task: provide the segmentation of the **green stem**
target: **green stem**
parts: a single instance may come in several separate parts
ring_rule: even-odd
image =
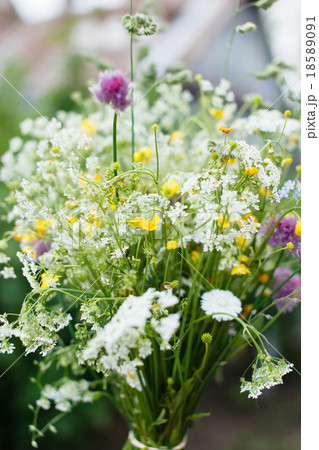
[[[134,93],[134,89],[132,86],[131,95],[131,101],[132,99],[131,108],[131,131],[132,151],[132,167],[133,169],[134,160],[135,144],[134,123],[134,104],[133,99]],[[134,80],[134,74],[133,53],[133,34],[131,34],[130,37],[130,62],[131,80],[133,86]],[[132,0],[130,0],[130,14],[132,17],[132,4]]]
[[[222,78],[225,78],[227,73],[230,56],[231,51],[233,44],[235,35],[237,18],[240,11],[240,6],[241,0],[239,0],[234,15],[232,24],[232,28],[229,40],[227,46],[227,51],[223,69],[222,74]]]
[[[157,162],[156,179],[157,183],[158,183],[159,177],[159,157],[157,141],[157,125],[153,125],[154,134],[155,138],[155,142],[156,158]]]
[[[117,155],[117,114],[115,111],[114,115],[113,124],[113,164],[118,162]],[[117,175],[117,170],[115,167],[114,172],[114,177],[118,176]],[[119,196],[117,188],[116,189],[116,196],[119,201]]]

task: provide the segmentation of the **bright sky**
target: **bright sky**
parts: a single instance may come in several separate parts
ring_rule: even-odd
[[[45,21],[50,20],[60,15],[65,10],[66,4],[66,0],[11,0],[11,4],[12,3],[21,19],[27,22],[32,23],[41,22]]]
[[[14,6],[18,14],[24,22],[34,23],[47,21],[53,19],[63,13],[66,7],[67,1],[65,0],[11,0],[11,2]],[[72,8],[74,13],[81,14],[86,13],[96,8],[110,9],[124,5],[128,0],[72,0]]]

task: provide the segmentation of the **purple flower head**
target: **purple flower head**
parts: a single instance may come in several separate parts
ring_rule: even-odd
[[[287,215],[280,221],[268,241],[268,244],[273,247],[278,246],[285,247],[288,242],[293,242],[294,248],[290,251],[295,254],[300,248],[301,237],[295,233],[296,227],[297,221],[298,223],[298,218],[292,215]],[[278,220],[280,216],[277,215],[273,220],[268,222],[262,231],[265,235],[269,234],[272,228]]]
[[[38,257],[50,251],[51,247],[51,242],[47,240],[41,239],[37,239],[33,241],[32,246],[37,253],[37,255]]]
[[[132,99],[127,97],[129,91],[132,87],[132,84],[127,81],[125,77],[121,71],[105,71],[99,73],[99,82],[95,84],[91,87],[89,89],[95,96],[98,101],[102,103],[111,104],[114,109],[118,111],[123,111],[132,103]]]
[[[277,303],[276,306],[279,311],[291,300],[289,299],[298,298],[300,301],[301,295],[300,291],[294,294],[293,294],[296,289],[299,289],[301,285],[300,275],[296,274],[288,280],[278,291],[274,294],[273,299],[278,299],[288,297],[286,300]],[[293,273],[289,268],[285,267],[280,267],[275,270],[274,275],[274,282],[273,287],[274,289],[278,287],[282,283]],[[298,304],[297,302],[291,302],[284,312],[291,312]]]

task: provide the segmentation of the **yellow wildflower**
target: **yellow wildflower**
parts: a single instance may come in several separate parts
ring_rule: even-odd
[[[220,109],[214,108],[210,108],[209,111],[210,115],[211,115],[216,118],[219,119],[223,118],[224,114],[222,110]]]
[[[134,152],[134,162],[139,162],[143,161],[146,163],[148,163],[153,154],[151,148],[149,147],[142,147],[138,152]]]
[[[250,167],[252,168],[248,168],[245,170],[245,174],[250,177],[255,176],[257,174],[258,170],[256,167]]]
[[[250,218],[253,218],[255,223],[258,223],[258,220],[255,215],[254,215],[250,213],[249,213],[245,215],[244,215],[241,220],[246,220]]]
[[[163,193],[166,197],[170,197],[177,193],[178,190],[180,186],[178,182],[174,180],[167,180],[162,187],[162,191]]]
[[[158,228],[160,222],[160,218],[158,215],[154,215],[152,219],[152,220],[145,219],[144,217],[142,218],[138,218],[130,219],[128,223],[129,223],[130,226],[134,227],[138,227],[143,229],[147,231],[153,231]]]
[[[42,235],[46,234],[46,233],[50,227],[51,223],[51,220],[47,221],[40,219],[36,222],[35,227],[37,233]]]
[[[227,157],[223,157],[222,159],[221,157],[221,162],[224,164],[234,164],[236,160],[236,158]]]
[[[240,265],[233,268],[231,272],[231,275],[243,275],[250,274],[251,272],[246,266],[245,264],[240,264]]]
[[[176,140],[183,140],[183,134],[179,131],[175,131],[171,134],[170,138],[169,143],[171,143],[175,141]]]
[[[245,246],[246,244],[246,238],[243,236],[239,236],[241,237],[236,237],[236,242],[237,246],[241,248]]]
[[[130,219],[129,222],[128,222],[131,227],[141,227],[142,219],[140,218],[133,218],[135,219]]]
[[[61,276],[56,275],[48,273],[43,273],[41,276],[41,282],[42,280],[41,287],[43,289],[44,289],[48,288],[50,284],[53,280],[57,282]]]
[[[249,314],[253,307],[253,304],[248,304],[243,307],[243,310],[241,314],[240,315],[241,318],[246,318]]]
[[[239,259],[239,260],[241,263],[245,263],[246,264],[248,262],[249,258],[247,255],[241,255]]]
[[[191,260],[194,262],[198,262],[200,258],[200,256],[201,256],[199,251],[195,250],[193,250],[190,255],[191,256]]]
[[[68,217],[68,221],[69,221],[71,225],[75,225],[73,224],[76,223],[78,219],[75,217],[70,217],[72,216]]]
[[[267,283],[269,280],[269,275],[266,273],[263,274],[258,277],[258,281],[263,284]]]
[[[296,231],[294,231],[297,236],[301,236],[301,221],[299,221],[296,223],[295,230]]]
[[[234,129],[232,128],[228,128],[224,126],[220,126],[219,129],[220,132],[221,130],[224,134],[228,134],[234,131]]]
[[[22,252],[26,254],[28,254],[29,253],[32,258],[36,259],[37,257],[37,253],[35,249],[34,249],[30,246],[26,246],[22,248]]]
[[[268,190],[267,190],[263,187],[260,188],[260,193],[262,197],[264,197],[268,196],[272,194],[272,191]]]
[[[172,241],[168,241],[166,247],[169,250],[173,250],[179,248],[179,247],[178,243],[174,240],[170,240]]]
[[[87,183],[84,179],[80,179],[79,181],[82,186],[86,185]],[[84,172],[83,175],[83,177],[87,177],[89,175],[88,172]]]
[[[92,179],[97,182],[101,181],[102,178],[100,174],[96,174],[94,178]]]
[[[153,231],[157,229],[159,225],[160,221],[160,217],[158,215],[154,215],[151,221],[144,218],[142,218],[141,224],[141,228],[147,231]]]
[[[230,227],[229,226],[229,221],[227,217],[224,218],[223,214],[220,214],[217,220],[218,224],[224,228]]]
[[[97,125],[94,124],[87,118],[82,122],[81,127],[85,129],[85,133],[89,136],[93,134],[97,129]]]
[[[282,168],[284,166],[290,166],[292,164],[293,160],[293,159],[289,157],[284,159],[283,159],[281,163]]]
[[[15,233],[13,236],[15,240],[19,242],[26,241],[32,242],[35,238],[35,236],[32,232],[30,233]]]

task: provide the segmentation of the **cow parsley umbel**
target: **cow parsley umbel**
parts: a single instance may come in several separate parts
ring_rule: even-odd
[[[247,345],[255,347],[256,357],[251,365],[252,381],[242,380],[241,391],[256,399],[265,388],[282,383],[282,376],[292,371],[292,364],[267,353],[262,332],[284,313],[292,311],[299,303],[301,230],[300,211],[300,173],[293,179],[286,180],[290,162],[291,140],[301,126],[296,116],[271,109],[244,140],[245,130],[261,111],[262,102],[255,95],[245,98],[239,109],[229,82],[224,78],[215,86],[198,74],[193,80],[199,88],[198,101],[181,81],[188,81],[184,71],[170,71],[158,78],[154,71],[146,72],[137,67],[134,88],[138,101],[133,102],[132,85],[121,71],[104,71],[90,89],[92,93],[79,112],[59,112],[49,122],[42,118],[28,119],[21,124],[22,137],[12,139],[2,159],[0,178],[10,190],[6,200],[8,229],[0,241],[0,274],[4,279],[16,278],[11,257],[6,254],[9,241],[14,241],[17,249],[17,262],[31,287],[17,315],[3,314],[0,318],[0,353],[12,353],[17,339],[24,345],[26,354],[35,353],[40,360],[35,380],[40,389],[39,398],[33,407],[32,444],[35,448],[38,440],[57,418],[42,427],[40,422],[50,408],[55,408],[61,417],[81,402],[86,403],[109,395],[131,428],[124,450],[134,450],[140,447],[162,449],[185,448],[188,429],[196,418],[195,409],[207,383],[234,354]],[[156,32],[154,21],[147,16],[130,14],[123,19],[131,38]],[[260,1],[252,3],[265,9],[275,1]]]

